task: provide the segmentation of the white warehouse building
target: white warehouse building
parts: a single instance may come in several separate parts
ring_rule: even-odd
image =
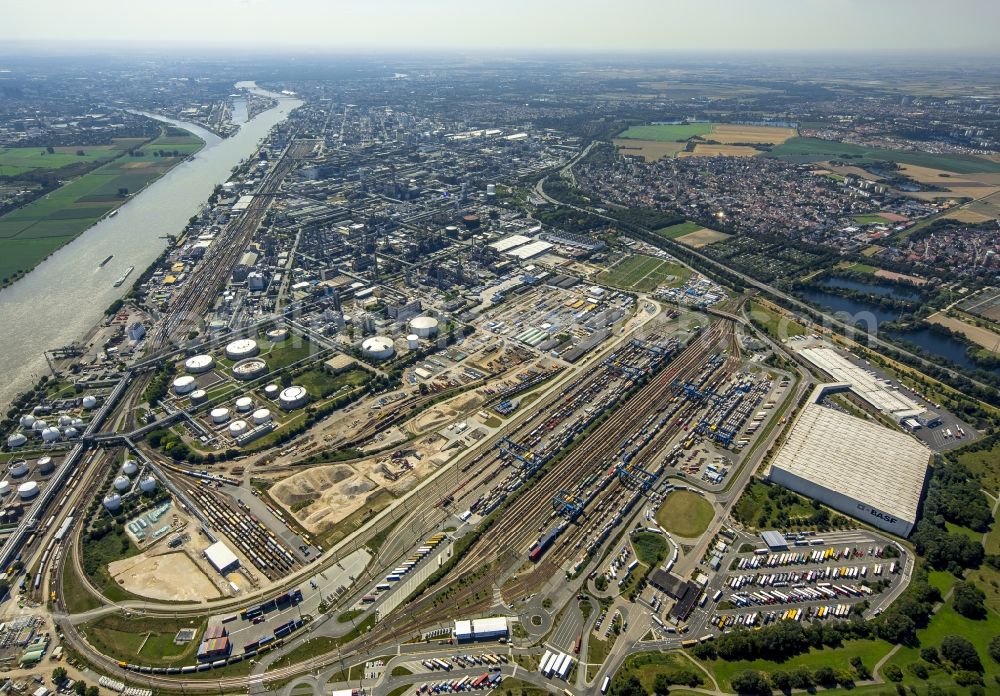
[[[905,538],[910,534],[916,522],[931,454],[930,450],[910,436],[816,403],[830,385],[818,385],[813,393],[811,400],[798,415],[781,449],[773,460],[768,475],[770,480],[873,526]]]

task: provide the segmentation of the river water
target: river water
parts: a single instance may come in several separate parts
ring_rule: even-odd
[[[16,394],[33,384],[47,370],[43,351],[78,341],[100,320],[105,309],[127,293],[136,277],[155,260],[167,245],[164,235],[181,233],[188,220],[200,210],[217,185],[227,180],[233,167],[252,154],[274,125],[283,122],[291,111],[303,103],[299,100],[261,90],[251,83],[238,84],[279,100],[275,107],[244,123],[236,134],[224,140],[196,125],[149,114],[157,119],[191,131],[207,143],[194,157],[180,164],[122,206],[116,216],[102,220],[49,257],[19,281],[0,292],[0,323],[4,328],[4,339],[0,346],[0,408],[5,409]],[[136,266],[131,277],[120,288],[113,285],[129,266]],[[99,269],[102,260],[113,253],[114,259]]]

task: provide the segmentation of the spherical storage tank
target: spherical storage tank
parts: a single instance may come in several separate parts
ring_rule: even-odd
[[[18,486],[17,491],[19,497],[23,500],[30,500],[37,496],[39,492],[39,487],[37,482],[33,481],[29,481]]]
[[[135,461],[128,459],[126,459],[122,465],[121,470],[123,474],[130,477],[135,475],[138,471],[138,467]]]
[[[83,397],[82,404],[84,409],[91,410],[97,406],[97,398],[91,395]]]
[[[197,405],[203,403],[207,398],[207,392],[203,389],[198,389],[190,393],[190,398],[192,405]]]
[[[106,495],[103,501],[104,506],[111,512],[116,512],[121,506],[121,496],[116,493]]]
[[[232,360],[240,360],[255,356],[259,353],[259,348],[257,342],[252,339],[239,339],[228,344],[225,349],[226,357]]]
[[[157,486],[157,482],[155,478],[151,476],[146,476],[140,480],[139,485],[141,491],[145,493],[151,493],[155,490]]]
[[[362,344],[362,348],[363,352],[368,358],[376,360],[386,360],[392,357],[395,351],[392,340],[383,336],[376,336],[366,339]]]
[[[50,473],[55,469],[55,464],[51,456],[44,456],[37,460],[37,470],[40,475],[45,475]]]
[[[47,421],[42,420],[35,420],[31,428],[36,431],[42,431],[48,427]]]
[[[22,446],[27,442],[27,437],[21,433],[17,433],[8,437],[7,442],[9,448],[16,448]]]
[[[407,342],[407,346],[409,350],[415,350],[419,348],[419,336],[416,334],[411,334],[406,337]]]
[[[131,485],[130,479],[126,476],[122,475],[115,478],[113,484],[115,488],[119,491],[124,491],[128,490]]]
[[[245,396],[237,399],[235,403],[236,410],[240,412],[246,412],[252,410],[253,406],[253,402],[251,398],[247,396]]]
[[[58,441],[62,435],[58,428],[53,427],[49,427],[42,430],[42,435],[43,441],[50,443]]]
[[[243,435],[248,429],[248,425],[246,421],[242,420],[235,420],[229,426],[229,435],[235,438]]]
[[[212,369],[216,363],[212,355],[200,354],[187,359],[184,365],[187,372],[194,374],[198,374],[206,372]]]
[[[21,427],[27,428],[31,428],[35,423],[36,419],[32,414],[26,414],[22,415],[19,421]]]
[[[20,478],[28,474],[29,470],[27,461],[22,459],[12,461],[9,470],[10,476],[14,478]]]
[[[196,386],[195,378],[189,375],[184,375],[176,378],[173,382],[173,388],[176,394],[181,395],[193,392]]]
[[[438,328],[438,322],[435,318],[427,316],[420,316],[413,319],[409,322],[409,326],[412,333],[416,334],[422,338],[428,338],[437,334]]]
[[[80,433],[78,429],[74,427],[68,427],[64,432],[64,434],[67,439],[73,439],[78,437]]]
[[[214,423],[222,423],[229,419],[229,409],[223,407],[219,407],[212,410],[210,414],[212,419]]]
[[[283,328],[278,328],[267,332],[266,337],[267,335],[268,340],[275,343],[283,341],[287,339],[289,335],[288,330]]]
[[[256,379],[264,375],[267,371],[266,363],[261,358],[250,358],[238,361],[232,368],[233,376],[237,379],[243,381],[248,381]]]
[[[279,405],[285,410],[291,410],[300,407],[306,403],[308,399],[308,392],[304,387],[296,385],[292,385],[281,391],[279,398]]]
[[[259,425],[267,422],[271,420],[271,415],[270,410],[265,408],[261,408],[256,410],[252,415],[253,420],[255,424]]]
[[[0,496],[5,496],[9,495],[12,490],[10,483],[6,480],[2,480],[0,483]]]
[[[68,427],[72,424],[72,418],[68,416],[64,415],[59,417],[58,422],[58,426],[63,428]]]

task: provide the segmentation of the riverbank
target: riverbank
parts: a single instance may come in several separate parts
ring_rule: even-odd
[[[203,139],[186,130],[182,133],[172,126],[163,126],[158,137],[120,151],[118,155],[100,166],[75,178],[46,195],[0,217],[0,287],[4,288],[14,283],[59,249],[77,238],[106,216],[115,215],[118,209],[178,165],[201,150],[207,144]]]

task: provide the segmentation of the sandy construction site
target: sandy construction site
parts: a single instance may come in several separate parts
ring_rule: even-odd
[[[147,552],[125,559],[113,562],[109,566],[109,573],[122,588],[134,594],[159,600],[196,602],[220,597],[221,593],[216,585],[185,551],[174,551],[160,554]]]

